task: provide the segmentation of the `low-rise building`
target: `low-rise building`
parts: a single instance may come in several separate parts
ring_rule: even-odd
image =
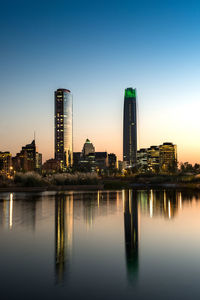
[[[42,172],[48,174],[56,173],[61,171],[61,165],[60,161],[59,161],[55,159],[50,159],[46,161],[42,166]]]
[[[166,173],[170,172],[174,172],[177,168],[177,146],[172,143],[166,142],[168,143],[162,143],[164,144],[159,146],[160,160],[160,172]]]
[[[137,164],[139,171],[144,172],[149,171],[153,173],[168,173],[173,172],[176,170],[177,166],[177,146],[172,143],[165,143],[161,144],[163,145],[155,146],[151,146],[149,149],[143,148],[137,151]]]

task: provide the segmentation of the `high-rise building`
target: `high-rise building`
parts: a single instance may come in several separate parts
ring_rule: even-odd
[[[64,170],[68,167],[71,167],[73,163],[73,100],[72,93],[67,89],[58,89],[55,92],[55,159],[59,161],[61,165],[61,169]]]
[[[125,88],[124,105],[124,109],[123,130],[123,161],[127,162],[129,166],[133,166],[136,164],[137,150],[137,124],[136,103],[136,89],[131,88],[127,88],[126,90]]]

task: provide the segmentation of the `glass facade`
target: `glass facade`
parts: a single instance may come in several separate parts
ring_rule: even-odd
[[[131,88],[127,88],[125,91],[124,104],[124,109],[123,130],[123,161],[127,162],[129,166],[133,166],[137,163],[136,159],[137,155],[137,126],[136,105],[136,89]]]
[[[58,89],[55,93],[55,159],[60,161],[62,170],[67,167],[71,167],[73,163],[73,99],[72,95],[70,91],[66,89]]]

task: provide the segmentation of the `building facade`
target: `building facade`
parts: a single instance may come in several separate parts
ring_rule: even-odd
[[[89,155],[90,154],[95,153],[95,148],[89,139],[86,139],[86,141],[83,146],[82,153],[82,154],[84,157]]]
[[[159,146],[150,146],[152,147],[148,148],[148,167],[149,171],[153,172],[154,173],[158,173],[160,168],[160,153]]]
[[[176,170],[177,166],[177,146],[171,143],[162,143],[164,144],[159,146],[160,158],[160,172],[166,173],[169,172],[173,172]]]
[[[67,168],[72,166],[73,162],[73,99],[72,94],[70,90],[64,89],[59,89],[55,91],[55,159],[59,161],[61,165],[61,169],[64,170]]]
[[[35,140],[33,140],[32,143],[28,144],[27,145],[22,147],[21,151],[19,153],[18,152],[14,158],[13,156],[12,162],[14,171],[21,172],[35,171],[37,170],[37,166],[36,155],[40,156],[42,155],[36,152],[36,147]]]
[[[137,115],[136,111],[137,107],[136,100],[136,89],[131,88],[127,88],[126,90],[125,88],[124,104],[124,108],[123,127],[123,161],[127,162],[129,166],[135,166],[137,162],[136,157],[137,159]]]
[[[0,152],[0,175],[9,176],[12,172],[12,157],[10,153],[11,152]]]

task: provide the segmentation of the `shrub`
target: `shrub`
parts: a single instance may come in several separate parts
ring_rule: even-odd
[[[16,173],[15,177],[14,178],[14,182],[22,186],[28,187],[32,187],[43,186],[44,184],[44,182],[42,178],[38,173],[32,172],[29,172],[25,173]]]

